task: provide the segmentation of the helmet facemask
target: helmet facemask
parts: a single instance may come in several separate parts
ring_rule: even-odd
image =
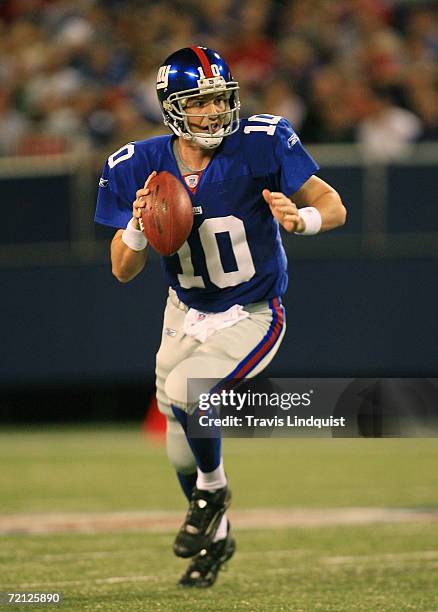
[[[239,125],[239,113],[240,107],[238,82],[233,81],[227,82],[221,77],[199,79],[198,83],[199,87],[170,94],[163,104],[164,123],[169,126],[176,135],[192,141],[203,148],[214,148],[220,145],[224,137],[237,132]],[[221,93],[225,94],[225,110],[213,113],[192,112],[188,113],[186,109],[191,99],[198,98],[202,96],[214,96]],[[208,119],[206,126],[207,130],[199,132],[193,131],[189,121],[199,117],[202,121],[207,115]],[[213,125],[215,120],[222,122],[222,127],[214,132]]]

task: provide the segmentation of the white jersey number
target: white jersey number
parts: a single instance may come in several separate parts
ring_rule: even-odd
[[[254,115],[250,117],[249,116],[248,121],[253,122],[263,123],[268,125],[256,125],[246,126],[244,129],[244,134],[248,134],[252,132],[264,132],[268,135],[274,135],[278,123],[282,118],[281,116],[267,115]]]
[[[133,143],[128,143],[119,149],[108,157],[108,164],[111,169],[121,162],[126,160],[130,158],[134,155],[135,148]],[[116,156],[120,155],[120,157]]]
[[[251,279],[255,273],[255,268],[246,238],[245,228],[242,220],[234,216],[229,216],[206,219],[199,228],[200,239],[205,255],[207,269],[211,282],[220,288],[235,286]],[[195,276],[189,245],[186,241],[178,252],[183,273],[178,275],[178,279],[182,288],[205,287],[203,279],[200,275]],[[224,271],[220,256],[219,247],[216,237],[217,233],[228,233],[237,265],[237,270],[228,272]]]

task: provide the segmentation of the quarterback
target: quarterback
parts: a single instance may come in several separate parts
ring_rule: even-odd
[[[345,223],[346,212],[337,191],[315,175],[319,167],[304,148],[287,119],[269,114],[254,115],[244,120],[239,119],[239,87],[222,57],[212,49],[195,46],[177,51],[167,58],[158,71],[156,87],[165,123],[172,134],[127,143],[107,159],[100,182],[95,221],[117,229],[111,244],[112,272],[121,283],[128,282],[142,271],[147,260],[148,244],[139,222],[148,192],[148,183],[157,172],[167,170],[183,183],[192,200],[194,220],[191,234],[176,254],[162,258],[162,267],[169,289],[161,343],[156,359],[156,384],[159,409],[167,416],[167,452],[190,506],[172,548],[177,556],[190,558],[188,567],[178,584],[188,587],[209,587],[215,582],[219,569],[234,553],[235,545],[226,511],[232,499],[222,460],[220,435],[202,439],[191,437],[187,425],[187,379],[204,377],[224,381],[254,376],[263,370],[274,357],[285,333],[285,315],[282,299],[287,287],[287,262],[280,235],[280,225],[298,241]]]

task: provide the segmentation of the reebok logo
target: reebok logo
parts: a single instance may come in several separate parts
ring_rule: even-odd
[[[288,146],[288,148],[292,148],[299,140],[299,138],[297,134],[293,133],[289,138],[287,142]]]

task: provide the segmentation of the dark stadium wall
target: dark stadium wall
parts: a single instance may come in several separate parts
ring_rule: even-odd
[[[155,353],[159,345],[163,310],[166,292],[159,265],[156,259],[138,278],[126,285],[121,285],[112,277],[109,265],[23,269],[2,270],[1,364],[0,383],[2,389],[35,384],[95,384],[153,382]],[[372,376],[376,375],[413,376],[430,375],[436,371],[437,356],[436,339],[438,335],[436,260],[301,261],[290,266],[290,282],[286,298],[288,332],[278,355],[268,372],[274,376]]]

